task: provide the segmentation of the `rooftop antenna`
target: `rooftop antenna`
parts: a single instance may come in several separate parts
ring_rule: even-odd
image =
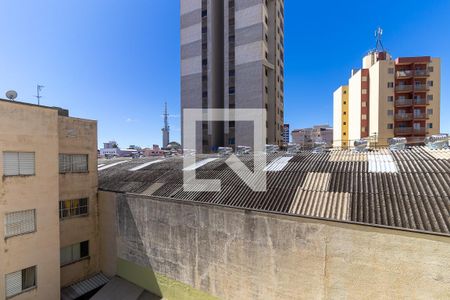
[[[38,83],[37,88],[37,95],[34,97],[36,97],[38,101],[38,105],[40,105],[40,100],[42,97],[40,94],[41,90],[45,87],[43,85],[39,85]]]
[[[384,52],[385,50],[383,45],[382,42],[383,29],[380,27],[378,27],[375,32],[376,42],[376,44],[375,51],[380,52]]]

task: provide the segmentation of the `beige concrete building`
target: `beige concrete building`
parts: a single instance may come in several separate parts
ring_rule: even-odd
[[[390,54],[384,51],[373,51],[363,58],[362,69],[353,71],[348,86],[348,122],[344,126],[344,116],[343,99],[340,91],[342,86],[334,93],[334,127],[336,131],[334,139],[343,139],[337,135],[345,131],[347,126],[349,143],[362,138],[368,138],[378,145],[387,145],[390,138],[397,137],[406,137],[409,143],[421,143],[426,136],[440,133],[440,59],[427,56],[417,57],[401,57],[394,60]],[[339,142],[335,142],[335,146],[340,146]]]
[[[327,145],[331,147],[333,142],[333,129],[329,125],[323,124],[325,125],[315,125],[311,128],[296,129],[292,131],[292,143],[296,144],[304,148],[310,148],[314,147],[315,143],[321,142],[325,142]]]
[[[348,128],[348,108],[349,104],[348,101],[349,97],[348,90],[348,86],[342,86],[336,90],[333,95],[334,102],[333,121],[334,126],[333,131],[333,146],[337,147],[348,148],[348,135],[349,137]]]
[[[60,299],[60,286],[65,286],[83,279],[99,271],[98,257],[97,214],[97,150],[97,126],[96,121],[85,120],[68,117],[68,111],[57,108],[32,105],[27,103],[13,102],[0,99],[0,169],[2,173],[2,180],[0,184],[0,224],[5,227],[0,230],[0,298],[29,299]]]

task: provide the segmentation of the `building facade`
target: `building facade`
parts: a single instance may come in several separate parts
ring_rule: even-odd
[[[3,179],[0,183],[0,224],[4,227],[0,231],[0,298],[29,299],[60,299],[60,287],[83,279],[99,271],[98,259],[97,200],[97,125],[95,121],[85,120],[68,117],[68,112],[60,109],[4,100],[0,100],[0,169]]]
[[[283,131],[283,143],[287,145],[288,144],[290,143],[290,125],[288,124],[284,124]]]
[[[334,123],[333,132],[333,147],[337,147],[348,148],[348,97],[348,86],[342,86],[336,90],[333,95],[334,102],[333,125]]]
[[[415,57],[401,57],[394,60],[390,54],[384,51],[371,51],[363,60],[362,70],[353,70],[348,87],[348,110],[347,115],[348,121],[344,126],[344,99],[341,95],[342,87],[337,90],[334,95],[334,127],[341,133],[348,129],[348,135],[349,143],[362,138],[366,138],[379,145],[387,145],[391,137],[406,137],[409,144],[422,143],[425,137],[440,133],[440,59],[427,56]]]
[[[314,147],[315,143],[321,142],[325,142],[330,148],[333,144],[333,128],[328,125],[316,125],[311,128],[296,129],[292,131],[292,143],[296,144],[304,148],[310,148]]]
[[[241,109],[250,108],[267,109],[267,144],[283,144],[284,106],[284,0],[257,1],[237,0],[199,0],[185,1],[181,0],[180,4],[181,10],[181,108]],[[205,152],[213,151],[222,145],[234,147],[238,145],[253,146],[253,130],[251,122],[198,122],[196,129],[196,149]]]

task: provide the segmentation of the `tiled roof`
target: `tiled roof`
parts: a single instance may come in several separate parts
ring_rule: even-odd
[[[217,157],[206,161],[210,156],[199,157],[196,161],[205,161],[196,168],[196,177],[202,179],[221,179],[222,192],[184,192],[183,187],[183,161],[181,157],[175,157],[149,164],[149,162],[157,159],[135,159],[107,168],[103,166],[99,172],[99,183],[100,189],[112,191],[134,193],[146,195],[209,203],[242,208],[331,219],[335,220],[403,228],[450,235],[450,150],[429,150],[424,147],[414,147],[409,149],[398,151],[383,149],[362,153],[343,150],[322,153],[302,152],[294,156],[281,153],[269,155],[267,159],[267,192],[253,192],[225,163],[226,158]],[[253,168],[252,156],[239,157],[247,167]],[[118,163],[113,160],[98,162],[107,165]]]

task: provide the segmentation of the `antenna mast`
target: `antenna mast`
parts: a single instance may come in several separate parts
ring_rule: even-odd
[[[375,32],[376,42],[376,44],[375,51],[380,52],[384,52],[385,50],[383,45],[382,42],[383,29],[380,27],[379,26]]]
[[[42,85],[37,84],[37,95],[34,97],[36,97],[38,101],[38,105],[40,105],[40,100],[42,97],[40,94],[41,90],[45,87]]]
[[[169,112],[168,114],[167,102],[165,102],[165,110],[163,115],[164,117],[164,128],[162,129],[163,139],[163,143],[162,148],[166,148],[169,143],[169,137],[170,127],[168,122]]]

